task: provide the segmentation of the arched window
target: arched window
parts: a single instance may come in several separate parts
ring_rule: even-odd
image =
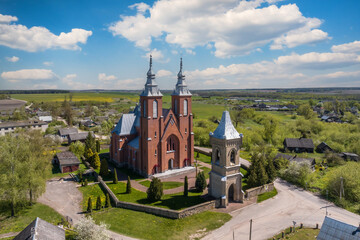
[[[220,160],[220,150],[218,149],[216,149],[215,162],[215,164],[219,164]]]
[[[153,118],[157,118],[158,116],[158,104],[157,100],[154,100],[153,103]]]
[[[235,150],[232,150],[230,156],[230,162],[231,164],[235,164],[235,157],[236,155]]]
[[[177,113],[178,110],[176,109],[178,109],[177,104],[177,99],[175,99],[174,104],[174,111],[176,115]]]
[[[184,103],[184,116],[187,116],[188,114],[188,102],[185,98]]]
[[[143,101],[143,117],[146,117],[146,101]]]

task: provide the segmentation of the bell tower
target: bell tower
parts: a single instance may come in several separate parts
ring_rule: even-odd
[[[147,80],[143,91],[140,96],[141,111],[140,124],[140,143],[139,141],[141,152],[141,156],[140,160],[141,164],[140,169],[141,173],[147,176],[152,173],[152,166],[160,165],[159,149],[159,145],[160,121],[162,114],[162,95],[155,80],[155,75],[152,68],[152,57],[150,54],[150,60],[149,69],[147,73]]]
[[[179,72],[177,76],[178,78],[175,89],[172,94],[172,109],[178,121],[179,125],[179,130],[181,134],[185,139],[184,143],[179,147],[181,148],[180,155],[180,167],[191,166],[194,160],[194,140],[193,125],[192,102],[192,95],[189,90],[186,83],[185,79],[185,75],[183,75],[183,68],[182,57],[180,60],[180,68]]]
[[[210,132],[210,143],[212,146],[212,156],[209,189],[209,194],[214,197],[221,200],[221,207],[226,207],[229,202],[242,202],[244,194],[242,190],[242,178],[243,176],[240,171],[240,165],[239,152],[242,145],[242,135],[240,135],[234,127],[231,121],[229,111],[224,111],[220,122],[214,133]]]

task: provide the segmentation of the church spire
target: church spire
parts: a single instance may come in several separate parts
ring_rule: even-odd
[[[182,69],[183,67],[182,58],[180,58],[180,68],[179,72],[177,76],[178,76],[178,80],[176,86],[176,87],[172,95],[178,95],[180,96],[191,95],[190,91],[188,90],[187,85],[185,79],[185,75],[183,75]]]
[[[162,96],[157,84],[155,81],[155,74],[153,73],[152,66],[152,55],[150,55],[150,58],[149,69],[147,73],[147,79],[144,90],[143,91],[140,96]]]

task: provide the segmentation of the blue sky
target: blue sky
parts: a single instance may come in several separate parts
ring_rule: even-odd
[[[123,1],[107,0],[100,1],[38,0],[0,0],[0,89],[102,89],[141,89],[145,84],[149,53],[153,55],[154,69],[160,89],[171,89],[175,86],[177,73],[179,68],[179,58],[183,57],[185,74],[190,89],[235,89],[258,88],[330,87],[360,87],[360,1],[355,0],[341,1],[326,0],[306,1],[282,0],[250,0],[246,1],[232,0],[195,0]]]

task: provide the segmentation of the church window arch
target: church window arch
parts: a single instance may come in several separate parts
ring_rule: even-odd
[[[215,153],[215,164],[219,165],[221,156],[220,151],[218,148],[216,148]]]
[[[174,110],[175,114],[177,114],[178,108],[177,103],[177,99],[175,99],[174,104]]]
[[[157,118],[158,116],[158,104],[157,100],[154,100],[153,103],[153,118]]]
[[[235,165],[236,155],[236,151],[234,148],[232,151],[231,149],[230,156],[230,164],[231,164]]]

